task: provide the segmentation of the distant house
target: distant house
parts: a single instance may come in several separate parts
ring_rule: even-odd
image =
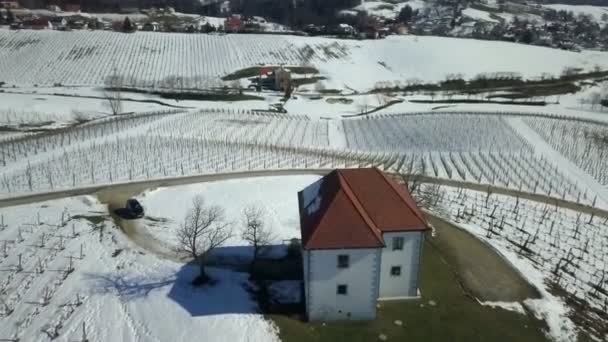
[[[63,17],[52,17],[48,20],[52,28],[58,30],[65,28],[67,24],[67,20]]]
[[[36,30],[47,29],[52,29],[52,25],[50,23],[48,18],[30,18],[32,19],[27,19],[22,21],[22,27],[25,29],[32,29]]]
[[[298,193],[300,217],[306,312],[310,320],[338,320],[342,319],[367,320],[375,318],[377,301],[384,300],[419,298],[418,279],[424,232],[427,228],[424,217],[407,190],[376,168],[362,169],[343,169],[335,170]]]
[[[244,27],[245,24],[243,18],[239,15],[232,15],[226,19],[224,24],[226,33],[227,32],[237,32],[241,31]]]
[[[16,9],[20,8],[19,2],[17,1],[0,1],[0,8],[11,9]]]
[[[353,36],[357,33],[354,27],[350,25],[343,23],[341,23],[337,25],[336,30],[336,34],[340,36]]]

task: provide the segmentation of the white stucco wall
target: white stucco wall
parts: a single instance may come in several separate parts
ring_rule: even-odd
[[[309,271],[310,269],[308,265],[309,265],[309,260],[310,252],[306,250],[302,249],[303,274],[304,292],[304,301],[306,313],[308,314],[309,310],[309,302],[308,298],[309,290]]]
[[[307,312],[310,320],[330,320],[351,319],[355,320],[374,319],[376,315],[376,304],[378,296],[379,282],[378,272],[380,268],[380,249],[343,249],[339,250],[316,250],[306,251],[303,255],[305,275],[305,281],[309,284],[306,290]],[[337,261],[339,254],[348,254],[350,260],[348,268],[338,268]],[[348,286],[348,292],[345,296],[337,294],[337,284],[344,284]]]
[[[405,297],[416,297],[418,289],[418,279],[420,258],[423,236],[421,232],[398,232],[394,233],[384,233],[383,237],[386,247],[382,249],[381,254],[380,280],[379,299],[385,299]],[[400,237],[404,238],[403,250],[393,250],[393,237]],[[391,276],[391,267],[394,266],[401,266],[401,276]]]

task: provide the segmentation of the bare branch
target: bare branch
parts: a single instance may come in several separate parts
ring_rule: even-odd
[[[271,230],[266,224],[267,218],[266,219],[267,213],[262,207],[253,204],[246,207],[243,211],[243,225],[242,238],[254,247],[254,256],[253,263],[257,260],[259,254],[263,247],[270,245],[274,237]]]
[[[204,267],[205,260],[211,251],[225,243],[232,235],[232,223],[226,220],[224,209],[216,205],[206,205],[202,196],[196,196],[193,200],[192,205],[187,214],[177,233],[177,237],[180,245],[180,249],[190,254],[192,258],[198,262],[201,270],[201,276],[205,276]]]

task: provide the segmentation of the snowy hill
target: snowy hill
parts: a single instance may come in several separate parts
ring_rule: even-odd
[[[261,64],[272,65],[312,65],[319,69],[329,85],[338,89],[351,88],[362,91],[376,87],[378,82],[394,83],[414,79],[429,82],[444,80],[447,75],[458,73],[470,79],[480,73],[505,72],[519,73],[526,77],[534,77],[544,73],[559,75],[566,66],[590,70],[597,66],[608,67],[608,53],[591,51],[579,53],[503,42],[470,40],[438,37],[392,36],[386,39],[361,41],[287,36],[257,35],[183,35],[139,32],[134,34],[77,31],[68,33],[52,31],[16,31],[1,30],[0,35],[0,74],[4,83],[22,85],[75,85],[98,86],[116,68],[129,85],[144,87],[195,88],[201,89],[222,86],[221,77],[241,69]]]

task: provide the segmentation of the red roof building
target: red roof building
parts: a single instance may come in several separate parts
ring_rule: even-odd
[[[377,301],[419,298],[419,274],[426,224],[425,219],[409,192],[404,187],[376,168],[359,169],[336,169],[298,193],[306,312],[310,320],[367,320],[376,318]]]
[[[238,32],[243,29],[244,25],[244,23],[242,19],[239,15],[234,15],[230,17],[228,17],[225,21],[225,30],[228,32]]]
[[[425,219],[407,190],[376,168],[364,169],[340,169],[332,172],[314,184],[299,193],[300,218],[302,245],[304,249],[363,248],[375,248],[385,246],[381,235],[386,232],[426,231]]]

